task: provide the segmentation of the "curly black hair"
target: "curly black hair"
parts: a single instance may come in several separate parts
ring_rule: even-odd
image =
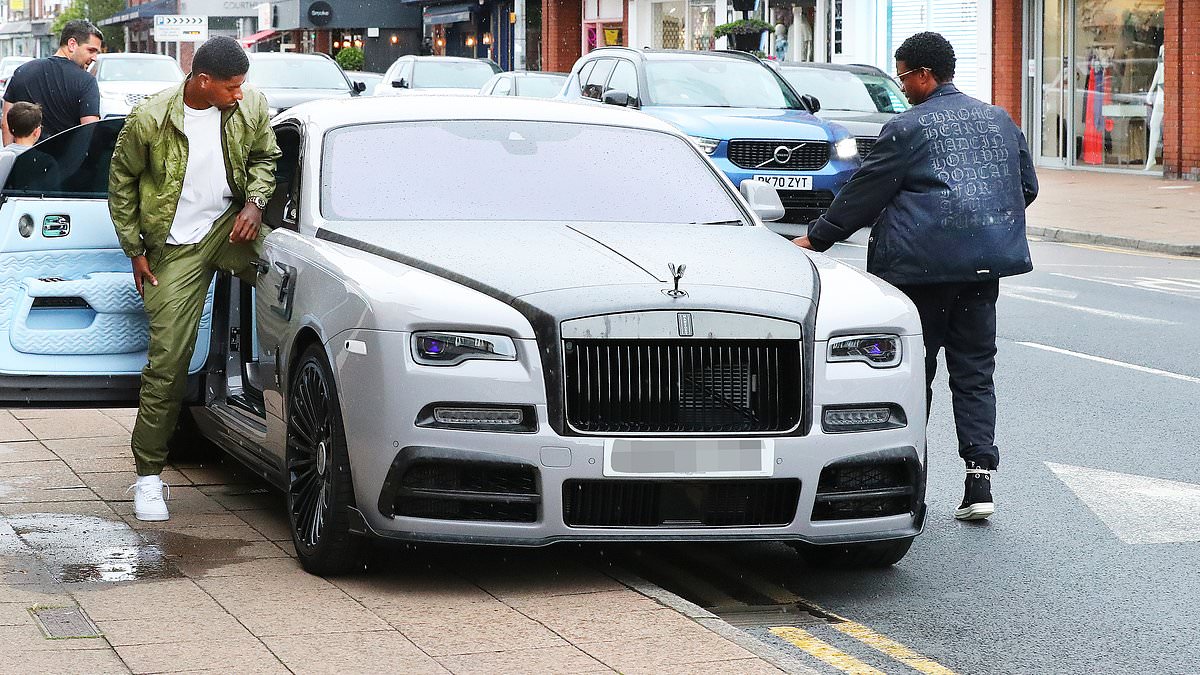
[[[953,47],[942,35],[934,32],[921,32],[908,37],[895,52],[895,60],[904,62],[909,69],[928,68],[939,82],[946,82],[952,80],[955,73],[956,59]]]
[[[196,50],[192,63],[191,72],[195,75],[203,73],[208,75],[217,80],[228,80],[247,73],[249,68],[249,62],[245,50],[238,41],[232,38],[223,36],[217,36],[209,39]]]

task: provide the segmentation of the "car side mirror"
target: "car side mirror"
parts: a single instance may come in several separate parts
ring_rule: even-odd
[[[360,94],[366,91],[366,86],[365,82],[359,81],[353,81],[353,90]]]
[[[405,78],[401,78],[392,81],[392,88],[408,88],[409,84]]]
[[[800,97],[802,102],[810,112],[815,114],[821,110],[821,105],[818,98],[810,94],[804,94]]]
[[[754,179],[747,179],[740,182],[739,190],[748,203],[752,211],[764,222],[773,222],[782,219],[785,214],[785,209],[779,197],[777,190],[771,185],[765,182]]]
[[[628,107],[633,99],[626,92],[613,89],[606,92],[602,95],[602,103],[622,107]]]

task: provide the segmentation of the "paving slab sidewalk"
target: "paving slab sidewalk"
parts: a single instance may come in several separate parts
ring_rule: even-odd
[[[1042,169],[1038,171],[1040,195],[1027,212],[1028,234],[1058,241],[1106,245],[1177,255],[1200,256],[1200,181],[1170,181],[1150,175],[1116,174],[1092,171]]]
[[[329,580],[306,574],[295,561],[281,496],[230,465],[176,465],[170,468],[172,519],[165,523],[137,522],[124,488],[134,477],[126,436],[134,416],[131,410],[0,410],[0,663],[16,672],[157,673],[161,672],[334,673],[698,672],[767,673],[780,670],[740,645],[746,636],[710,616],[698,614],[635,581],[627,585],[596,567],[557,565],[552,557],[529,555],[508,565],[473,566],[467,551],[456,550],[438,559],[415,557],[363,575]],[[102,637],[52,640],[42,635],[30,608],[80,607],[102,632]]]

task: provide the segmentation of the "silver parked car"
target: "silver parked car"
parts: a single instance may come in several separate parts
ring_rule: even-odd
[[[495,74],[501,72],[500,67],[491,60],[460,57],[432,56],[410,56],[402,56],[390,66],[374,90],[374,96],[398,96],[416,93],[430,95],[459,95],[474,94]]]
[[[134,53],[99,54],[89,70],[96,77],[100,95],[100,118],[126,115],[140,102],[167,88],[174,86],[183,81],[184,75],[177,62],[171,57],[163,55]]]
[[[264,52],[247,54],[250,64],[245,83],[260,91],[266,96],[272,116],[301,103],[313,100],[335,98],[350,98],[359,95],[366,88],[362,82],[352,82],[336,61],[327,55],[320,53],[311,54]]]
[[[519,96],[535,98],[553,98],[558,96],[566,82],[568,75],[564,73],[533,71],[510,71],[496,74],[480,88],[479,93],[483,95],[502,96]]]
[[[628,109],[507,98],[415,96],[402,106],[379,98],[312,102],[291,109],[273,121],[279,143],[278,188],[263,216],[270,227],[255,287],[220,277],[202,323],[188,389],[195,398],[173,453],[190,449],[202,435],[284,491],[296,550],[305,569],[320,574],[359,570],[365,538],[535,546],[570,541],[774,540],[790,542],[812,560],[847,565],[888,565],[900,559],[923,527],[926,464],[924,364],[919,319],[905,296],[875,278],[819,254],[804,252],[762,226],[784,211],[773,187],[750,179],[735,189],[700,149],[672,126]],[[38,161],[59,166],[55,184],[5,186],[0,282],[19,344],[0,355],[0,398],[132,397],[145,355],[144,315],[104,206],[105,163],[121,119],[68,131],[18,158],[14,175],[40,175]],[[472,180],[457,162],[429,162],[429,156],[470,157]],[[657,161],[612,163],[630,148]]]
[[[0,95],[2,95],[7,86],[7,82],[21,65],[33,60],[33,57],[21,56],[7,56],[0,59]]]
[[[846,127],[855,138],[860,157],[866,157],[874,145],[884,124],[910,107],[898,84],[882,70],[868,65],[768,61],[799,94],[813,96],[819,104],[818,116]]]

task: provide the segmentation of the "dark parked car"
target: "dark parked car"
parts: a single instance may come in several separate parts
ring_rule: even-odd
[[[798,93],[813,95],[820,103],[818,116],[846,127],[856,139],[860,155],[865,157],[872,147],[883,125],[895,115],[906,110],[910,107],[898,85],[892,78],[880,69],[866,65],[787,62],[773,65]]]

